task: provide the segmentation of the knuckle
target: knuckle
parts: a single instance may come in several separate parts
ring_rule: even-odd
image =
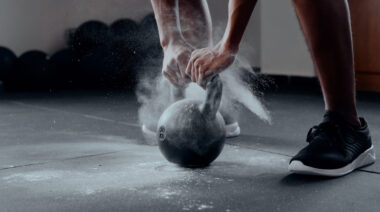
[[[199,65],[200,67],[200,63],[199,60],[197,60],[194,62],[194,66],[198,67]]]
[[[163,74],[170,75],[171,73],[169,69],[164,69],[162,72]]]
[[[175,60],[174,58],[170,60],[168,66],[171,67],[175,67],[177,63],[176,58]]]
[[[181,54],[177,56],[177,61],[181,61],[186,60],[189,58],[189,55],[185,54]]]

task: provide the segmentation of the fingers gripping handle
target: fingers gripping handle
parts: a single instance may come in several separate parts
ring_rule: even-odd
[[[222,95],[223,85],[219,75],[214,76],[211,80],[207,82],[206,87],[206,99],[202,107],[202,113],[207,117],[211,119],[215,118],[217,113],[220,106]]]

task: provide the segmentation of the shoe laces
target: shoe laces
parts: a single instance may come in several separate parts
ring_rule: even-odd
[[[312,127],[308,132],[306,142],[310,143],[315,140],[318,136],[320,136],[324,134],[330,137],[328,138],[330,139],[326,139],[329,143],[330,145],[337,144],[342,147],[344,139],[342,132],[341,126],[337,123],[329,121],[330,122],[324,122],[318,125]]]

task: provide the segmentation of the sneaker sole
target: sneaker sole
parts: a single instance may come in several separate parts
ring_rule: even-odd
[[[239,136],[241,132],[240,127],[238,123],[239,122],[234,122],[234,123],[226,125],[225,127],[226,129],[226,138],[230,138]]]
[[[370,165],[374,163],[376,159],[374,147],[372,146],[357,157],[354,161],[347,165],[341,168],[337,169],[321,169],[312,167],[305,165],[300,161],[292,161],[289,165],[289,171],[297,174],[314,175],[336,177],[342,176],[348,174],[357,169],[366,166]]]

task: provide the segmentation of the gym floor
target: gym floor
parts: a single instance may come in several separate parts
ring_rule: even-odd
[[[133,95],[123,92],[84,91],[78,92],[63,91],[52,94],[30,93],[6,94],[1,92],[0,108],[0,211],[185,211],[379,211],[380,173],[380,162],[340,178],[328,178],[301,176],[290,174],[287,169],[288,160],[301,148],[306,145],[305,136],[310,127],[318,123],[323,115],[323,103],[319,92],[271,91],[266,93],[264,99],[273,117],[273,125],[267,125],[251,114],[242,111],[239,118],[243,133],[240,137],[227,140],[227,144],[219,158],[208,168],[192,170],[178,167],[167,162],[159,151],[157,146],[144,145],[137,119],[138,105]],[[359,94],[359,111],[369,122],[375,146],[380,153],[380,95],[368,94]]]

